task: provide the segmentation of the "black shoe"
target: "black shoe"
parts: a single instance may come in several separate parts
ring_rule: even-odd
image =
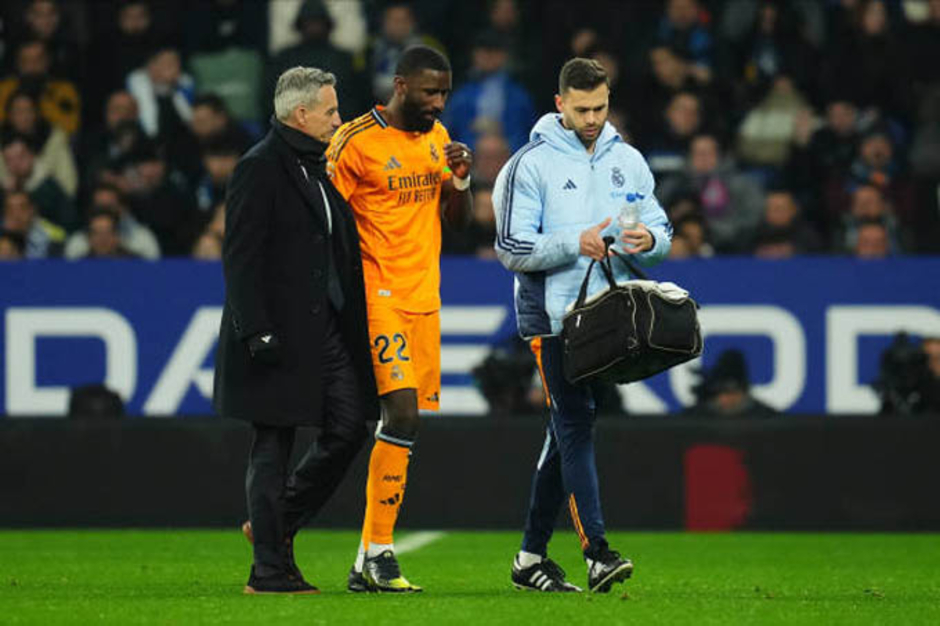
[[[298,577],[292,574],[277,574],[270,576],[262,577],[256,576],[254,566],[252,566],[250,577],[244,589],[244,594],[290,594],[294,595],[309,594],[318,594],[320,590],[305,581],[302,577]]]
[[[364,562],[363,571],[363,576],[369,586],[376,592],[407,593],[421,592],[422,588],[409,582],[401,573],[400,567],[394,554],[391,550],[386,550],[376,557],[367,557]]]
[[[585,556],[588,563],[588,587],[591,592],[608,593],[613,583],[626,581],[633,573],[633,564],[630,559],[622,558],[619,553],[603,546],[590,557]]]
[[[349,572],[347,586],[348,591],[356,593],[368,593],[378,591],[371,587],[365,578],[362,572],[357,572],[354,565]]]
[[[583,589],[565,581],[565,571],[551,559],[545,558],[540,562],[525,568],[520,567],[517,555],[513,562],[511,578],[514,586],[518,589],[525,589],[549,592],[579,592]]]

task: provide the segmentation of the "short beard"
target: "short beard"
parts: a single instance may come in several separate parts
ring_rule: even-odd
[[[415,104],[405,99],[402,105],[402,114],[406,128],[411,131],[415,131],[423,133],[429,132],[434,126],[435,118],[429,122],[423,117],[421,109]]]
[[[575,133],[578,138],[584,147],[589,150],[596,144],[600,136],[600,132],[592,139],[587,139],[580,133],[576,131]]]

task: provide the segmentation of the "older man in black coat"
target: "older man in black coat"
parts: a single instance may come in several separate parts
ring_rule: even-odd
[[[324,153],[331,135],[340,125],[334,75],[317,69],[297,67],[284,72],[278,80],[272,131],[241,158],[229,185],[223,254],[226,294],[216,363],[214,405],[220,416],[250,421],[254,432],[246,480],[249,520],[244,529],[254,544],[254,561],[245,593],[314,593],[318,590],[305,581],[293,559],[293,536],[330,498],[367,437],[366,421],[377,419],[379,409],[370,352],[358,236],[351,210],[326,176]],[[322,429],[317,441],[291,473],[288,466],[297,426],[318,426]]]

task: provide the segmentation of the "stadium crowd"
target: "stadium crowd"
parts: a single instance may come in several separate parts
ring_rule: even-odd
[[[114,0],[7,0],[0,7],[0,190],[3,206],[0,258],[220,257],[225,186],[241,153],[267,129],[275,78],[294,65],[318,66],[337,75],[342,118],[348,120],[388,97],[396,59],[411,43],[426,43],[444,50],[454,66],[454,86],[443,119],[453,138],[474,147],[474,220],[469,230],[444,233],[444,253],[493,257],[494,221],[490,188],[502,164],[524,143],[537,116],[551,107],[557,69],[570,56],[586,56],[602,62],[612,79],[610,121],[646,155],[657,179],[657,195],[674,225],[673,258],[743,253],[775,259],[801,254],[844,254],[868,258],[940,252],[940,0],[581,0],[279,0],[270,2],[239,0]]]

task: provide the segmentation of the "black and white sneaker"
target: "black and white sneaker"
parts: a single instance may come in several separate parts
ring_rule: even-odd
[[[604,546],[595,553],[592,558],[586,558],[588,569],[588,587],[591,592],[607,593],[613,584],[627,580],[632,574],[634,565],[630,559],[621,557],[619,553]]]
[[[375,557],[365,557],[362,575],[370,590],[382,593],[412,593],[421,592],[422,588],[409,582],[401,573],[400,567],[394,554],[391,550],[386,550]]]
[[[347,586],[348,591],[355,593],[364,593],[375,592],[376,590],[372,588],[366,580],[362,572],[357,572],[354,565],[350,570],[348,575]]]
[[[517,554],[513,562],[511,579],[514,586],[518,589],[523,589],[550,592],[580,592],[582,589],[565,581],[565,571],[551,559],[545,558],[539,562],[525,568],[521,567]]]

